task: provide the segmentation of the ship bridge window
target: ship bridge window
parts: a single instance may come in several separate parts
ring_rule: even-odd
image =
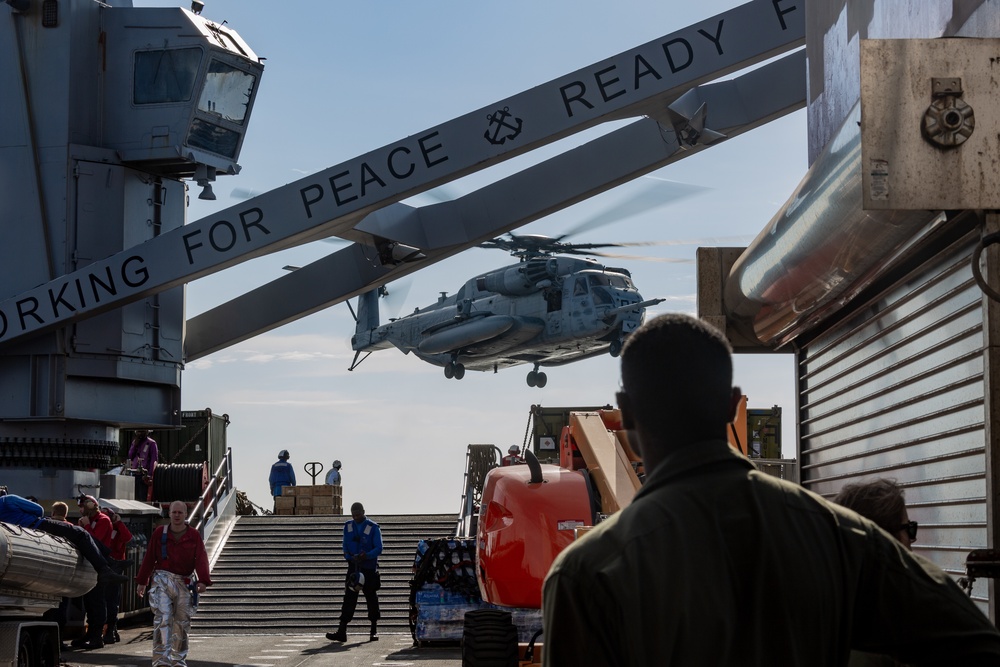
[[[133,103],[138,104],[150,104],[180,102],[190,100],[197,81],[202,55],[201,48],[184,48],[180,49],[167,49],[135,52],[133,91]]]
[[[220,117],[227,121],[243,125],[249,110],[249,105],[252,98],[256,76],[214,58],[210,64],[198,106],[199,111]]]
[[[235,158],[241,135],[237,132],[203,120],[196,117],[192,122],[187,140],[187,145],[230,158]]]

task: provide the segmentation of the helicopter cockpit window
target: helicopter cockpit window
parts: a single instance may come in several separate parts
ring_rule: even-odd
[[[595,305],[613,305],[613,299],[611,293],[607,288],[609,281],[607,277],[601,274],[589,274],[586,279],[591,287],[591,294]]]
[[[138,104],[150,104],[180,102],[191,99],[198,76],[203,51],[198,48],[183,48],[181,49],[166,49],[135,52],[133,103]]]
[[[610,274],[607,276],[611,286],[624,289],[631,289],[632,287],[631,283],[627,277],[620,275]]]
[[[573,296],[585,296],[588,292],[586,280],[582,276],[575,281]]]

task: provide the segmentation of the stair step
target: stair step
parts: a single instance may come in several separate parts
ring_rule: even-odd
[[[342,515],[239,517],[212,569],[213,586],[203,596],[193,622],[194,631],[245,634],[300,630],[329,631],[339,616],[347,565],[342,556],[342,526],[350,517]],[[385,545],[379,564],[382,587],[378,595],[382,617],[379,623],[380,632],[409,634],[409,600],[413,561],[419,540],[451,537],[457,522],[457,515],[370,515],[371,519],[380,524]],[[360,634],[367,630],[366,603],[361,595],[352,627]]]

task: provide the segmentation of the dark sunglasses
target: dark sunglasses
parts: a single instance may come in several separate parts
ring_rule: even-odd
[[[916,539],[918,531],[918,522],[912,520],[907,523],[901,525],[899,528],[900,531],[905,531],[911,541]]]

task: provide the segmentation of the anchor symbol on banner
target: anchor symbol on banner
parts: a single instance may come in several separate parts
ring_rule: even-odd
[[[498,145],[502,145],[508,139],[514,139],[520,134],[522,127],[522,119],[514,117],[509,112],[509,107],[505,107],[501,110],[499,110],[487,116],[492,132],[489,128],[483,135],[491,144]],[[500,136],[504,128],[511,131],[504,136]],[[507,118],[512,118],[516,121],[516,125],[507,122]]]

